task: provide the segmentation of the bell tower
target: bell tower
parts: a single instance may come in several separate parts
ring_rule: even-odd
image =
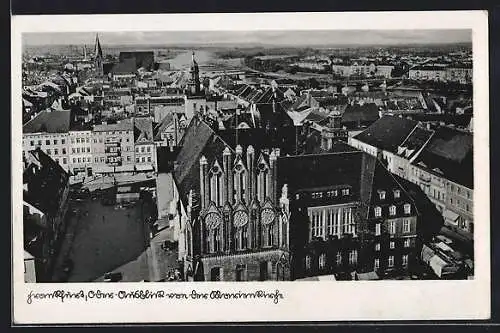
[[[102,50],[99,39],[98,34],[96,34],[95,48],[94,55],[94,59],[95,67],[97,75],[101,77],[103,76],[103,55]]]
[[[188,84],[189,93],[192,95],[200,95],[201,91],[201,87],[199,73],[199,68],[197,63],[195,59],[195,54],[193,50],[192,56],[192,60],[190,70],[190,78]]]

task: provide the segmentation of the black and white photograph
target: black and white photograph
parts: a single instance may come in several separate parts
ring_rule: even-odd
[[[489,250],[487,210],[478,219],[477,206],[487,192],[478,197],[478,141],[478,120],[488,124],[488,107],[477,103],[476,89],[487,90],[487,81],[477,82],[473,27],[468,26],[448,28],[367,28],[265,29],[249,26],[236,29],[204,29],[200,24],[188,30],[125,28],[95,28],[91,25],[45,31],[30,30],[20,33],[20,50],[17,107],[12,110],[19,122],[17,148],[23,166],[18,179],[22,181],[22,210],[17,221],[23,244],[24,287],[102,283],[108,290],[132,281],[139,288],[183,288],[189,292],[201,282],[233,282],[237,291],[242,282],[263,282],[272,290],[281,288],[281,282],[298,282],[284,286],[338,285],[362,285],[365,291],[382,283],[410,284],[414,288],[434,283],[474,282],[479,274],[476,265]],[[223,284],[209,284],[209,288],[222,288]],[[478,254],[477,241],[485,243]],[[489,141],[479,143],[487,150]]]

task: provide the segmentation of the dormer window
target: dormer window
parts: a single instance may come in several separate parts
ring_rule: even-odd
[[[379,196],[380,200],[384,200],[386,195],[386,192],[382,190],[379,190]]]
[[[389,207],[389,214],[392,216],[396,215],[396,206],[393,205]]]
[[[381,217],[381,207],[375,207],[374,211],[375,215],[375,217]]]
[[[394,197],[395,199],[400,198],[400,191],[401,190],[397,189],[395,190],[394,191]]]
[[[406,214],[410,214],[411,212],[411,205],[407,203],[407,204],[404,205],[404,213]]]
[[[346,188],[342,190],[342,195],[345,196],[349,195],[350,191],[349,188]]]

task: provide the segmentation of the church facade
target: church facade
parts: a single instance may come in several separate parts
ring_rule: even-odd
[[[288,219],[284,211],[285,202],[280,201],[276,180],[277,160],[280,155],[280,149],[276,147],[255,148],[251,145],[237,145],[234,149],[223,140],[202,120],[195,116],[181,143],[182,148],[179,154],[174,175],[187,217],[182,224],[179,248],[179,255],[184,264],[184,273],[188,280],[201,281],[249,281],[290,280],[289,258]]]

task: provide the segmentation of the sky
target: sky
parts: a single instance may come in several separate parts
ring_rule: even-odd
[[[102,32],[98,34],[102,46],[111,45],[160,44],[166,45],[187,44],[261,44],[278,46],[283,45],[293,46],[298,45],[360,45],[364,44],[373,45],[426,44],[472,42],[471,30],[345,30],[289,31],[199,31],[135,32]],[[93,45],[95,40],[95,32],[62,32],[60,33],[28,33],[23,35],[24,45],[47,45],[82,44]]]

